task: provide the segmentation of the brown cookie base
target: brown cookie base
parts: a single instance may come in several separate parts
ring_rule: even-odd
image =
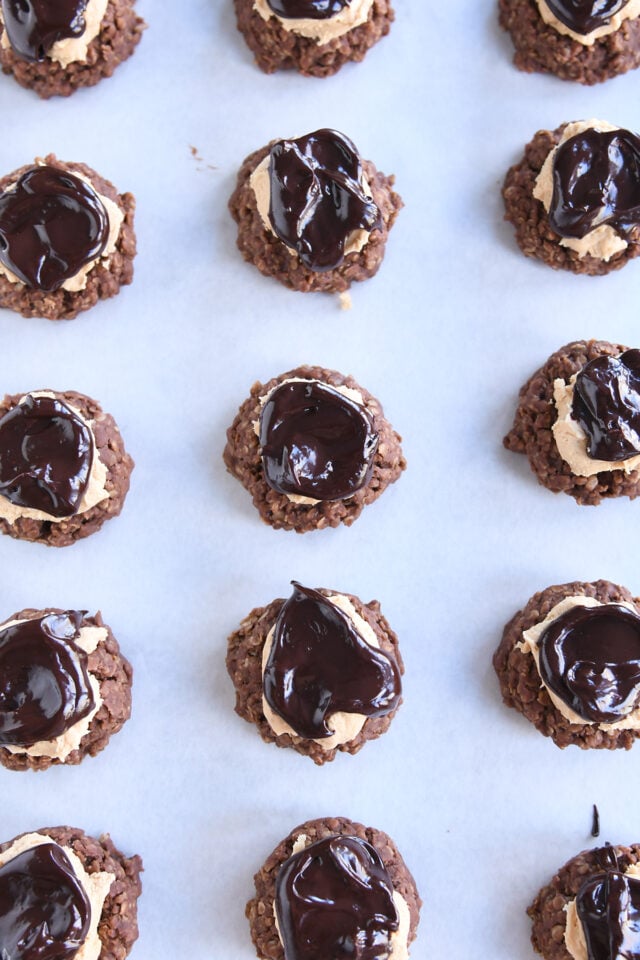
[[[248,490],[263,520],[276,529],[294,530],[300,533],[332,526],[351,525],[366,505],[377,499],[389,485],[397,480],[406,466],[400,445],[401,439],[385,418],[380,403],[351,377],[319,367],[303,366],[272,379],[267,384],[255,383],[248,398],[242,405],[233,423],[227,432],[227,442],[223,456],[226,467]],[[334,387],[345,386],[359,391],[369,412],[372,416],[379,439],[372,475],[367,485],[345,500],[324,501],[311,505],[293,503],[286,496],[272,489],[264,478],[258,438],[253,423],[261,417],[259,399],[279,384],[293,377],[319,380]]]
[[[284,960],[284,951],[275,926],[274,905],[277,874],[281,866],[292,854],[293,845],[298,836],[305,834],[311,842],[335,835],[350,835],[364,840],[373,846],[380,856],[388,873],[394,888],[406,901],[410,915],[409,945],[415,938],[422,904],[413,878],[391,838],[386,833],[343,818],[338,817],[307,821],[292,831],[274,850],[254,878],[256,894],[247,904],[246,915],[249,919],[252,940],[261,960]]]
[[[12,74],[21,86],[34,90],[43,100],[55,96],[68,96],[80,87],[93,86],[105,77],[110,77],[118,65],[131,56],[141,38],[146,23],[134,12],[135,0],[109,0],[99,33],[89,45],[86,61],[70,63],[66,68],[49,59],[32,63],[21,58],[10,48],[0,47],[0,64],[5,74]],[[0,38],[5,30],[0,23]]]
[[[395,16],[388,0],[374,0],[367,21],[328,43],[320,45],[312,39],[303,37],[285,29],[275,16],[266,21],[254,10],[253,0],[234,0],[238,27],[254,56],[256,64],[267,74],[280,69],[295,69],[305,76],[325,77],[335,74],[346,62],[363,60],[368,50],[388,33]]]
[[[276,599],[267,606],[254,609],[243,621],[239,629],[228,638],[227,669],[236,689],[236,713],[249,722],[255,724],[263,740],[281,747],[290,747],[321,765],[334,759],[338,751],[356,754],[366,742],[377,738],[386,732],[402,701],[387,716],[367,718],[359,734],[353,739],[330,750],[325,749],[316,741],[286,734],[276,736],[264,715],[262,701],[262,657],[267,635],[274,624],[285,599]],[[351,601],[356,611],[374,630],[382,651],[392,656],[398,664],[401,674],[404,670],[397,637],[382,614],[378,601],[372,601],[366,605],[356,596],[345,594]],[[337,592],[321,588],[320,593],[327,597]]]
[[[125,450],[123,441],[115,421],[111,415],[104,413],[98,403],[90,397],[71,391],[53,392],[57,398],[73,406],[85,420],[92,420],[96,453],[107,469],[105,487],[110,496],[83,513],[56,521],[19,518],[14,524],[0,518],[0,531],[18,539],[34,541],[57,547],[67,546],[96,532],[104,522],[120,513],[130,485],[130,475],[135,463]],[[0,418],[18,404],[24,394],[5,396],[0,406]]]
[[[503,441],[506,448],[515,452],[526,454],[539,483],[556,493],[561,492],[569,494],[581,505],[596,505],[606,498],[626,496],[633,500],[640,492],[640,470],[627,473],[620,469],[601,472],[590,477],[573,475],[569,466],[560,456],[551,428],[558,417],[553,398],[553,383],[556,378],[567,382],[590,361],[601,355],[617,356],[628,348],[618,344],[592,340],[570,343],[556,351],[547,361],[521,388],[513,427]]]
[[[622,267],[640,254],[640,227],[634,227],[627,237],[628,246],[606,261],[587,255],[581,258],[575,251],[560,245],[560,238],[550,227],[547,214],[541,201],[534,198],[533,193],[535,182],[549,153],[558,143],[567,124],[563,124],[553,132],[545,130],[538,131],[532,140],[526,145],[523,159],[508,170],[502,191],[505,207],[505,219],[515,227],[517,242],[525,256],[539,259],[554,269],[563,269],[579,274],[604,275]]]
[[[524,632],[543,620],[554,606],[567,597],[582,595],[595,598],[603,603],[630,602],[635,604],[640,614],[640,601],[633,597],[626,588],[601,580],[593,583],[574,582],[550,587],[534,595],[523,610],[519,611],[505,627],[501,642],[493,657],[493,664],[499,679],[504,704],[521,712],[540,732],[549,737],[561,748],[573,744],[583,749],[629,749],[640,735],[640,731],[628,730],[603,731],[596,723],[572,724],[557,710],[541,680],[532,655],[516,648]]]
[[[640,66],[640,19],[626,20],[618,31],[598,40],[591,46],[586,46],[557,31],[543,21],[535,0],[499,0],[499,18],[501,26],[509,32],[515,47],[514,63],[521,71],[551,73],[564,80],[577,81],[589,86]]]
[[[568,861],[556,874],[548,885],[542,888],[527,911],[533,923],[531,940],[536,951],[542,954],[545,960],[574,960],[564,944],[564,933],[566,925],[565,907],[576,895],[583,882],[590,876],[601,872],[606,860],[600,849],[585,850]],[[640,843],[629,846],[614,846],[610,849],[615,853],[620,868],[623,872],[640,861]]]
[[[82,163],[66,163],[58,160],[52,153],[44,157],[44,163],[66,171],[82,174],[88,178],[96,191],[114,202],[124,215],[115,250],[107,259],[96,264],[87,276],[85,288],[74,293],[63,289],[47,292],[31,289],[21,283],[13,283],[0,274],[0,306],[17,312],[26,317],[41,317],[52,320],[67,320],[92,307],[100,300],[108,299],[118,294],[122,285],[131,284],[133,277],[133,262],[136,252],[136,239],[134,227],[135,199],[131,193],[119,194],[113,184]],[[29,164],[0,179],[0,193],[32,167]]]
[[[60,826],[32,831],[49,837],[57,843],[70,848],[79,858],[88,874],[104,871],[112,873],[115,877],[105,901],[98,928],[98,934],[102,945],[99,960],[124,960],[138,936],[137,913],[137,900],[141,892],[140,874],[143,869],[141,858],[137,855],[127,859],[114,845],[108,834],[102,836],[98,839],[88,836],[78,829],[67,826]],[[16,838],[0,845],[0,852],[7,849]]]
[[[255,194],[249,182],[252,173],[269,152],[271,143],[247,157],[238,173],[237,186],[229,201],[229,209],[238,226],[237,245],[245,260],[253,264],[266,276],[272,277],[290,289],[303,292],[344,292],[354,283],[375,276],[383,259],[388,233],[403,205],[401,198],[393,191],[394,177],[379,173],[371,162],[363,160],[362,167],[371,189],[371,194],[381,213],[383,226],[372,231],[365,246],[360,252],[348,254],[340,265],[332,270],[324,272],[313,271],[306,267],[294,252],[266,228],[258,211]]]
[[[76,750],[72,751],[64,761],[55,758],[31,756],[21,753],[13,753],[0,745],[0,764],[11,770],[44,770],[53,765],[77,765],[87,755],[94,756],[103,750],[112,735],[118,732],[131,715],[131,688],[133,671],[130,663],[121,653],[118,643],[108,625],[103,622],[100,612],[92,616],[83,616],[81,627],[103,627],[107,632],[107,636],[87,658],[87,670],[98,680],[102,704],[90,723],[89,728]],[[48,608],[44,610],[26,609],[12,615],[6,620],[36,619],[48,614],[61,614],[66,612],[59,608]]]

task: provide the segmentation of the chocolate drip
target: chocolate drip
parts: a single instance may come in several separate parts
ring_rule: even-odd
[[[390,953],[390,934],[399,928],[398,914],[393,899],[393,887],[386,869],[377,851],[367,842],[355,837],[334,836],[318,841],[290,857],[281,867],[276,880],[276,913],[286,960],[327,960],[331,958],[353,958],[359,960],[388,960]]]
[[[61,735],[74,724],[88,715],[96,705],[87,670],[87,654],[75,642],[78,638],[83,616],[81,612],[69,611],[63,614],[50,614],[38,619],[23,621],[0,630],[0,745],[28,747],[37,742],[52,740]]]
[[[0,194],[0,262],[28,287],[46,292],[56,290],[102,253],[107,243],[109,232],[109,220],[104,205],[92,187],[78,177],[66,171],[49,166],[37,166],[24,173],[13,188]]]
[[[74,515],[77,511],[89,480],[93,457],[93,440],[88,426],[62,401],[51,397],[27,395],[25,399],[0,419],[0,494],[15,505],[39,510],[58,518]]]
[[[549,215],[549,222],[553,230],[562,237],[581,238],[597,227],[606,224],[623,236],[640,223],[640,140],[634,133],[621,129],[604,132],[589,128],[564,142],[556,150],[553,167],[553,192]]]
[[[320,20],[329,19],[338,14],[351,3],[351,0],[267,0],[268,7],[280,17],[286,19],[309,19]]]
[[[79,38],[84,32],[86,27],[84,15],[88,0],[29,0],[2,0],[2,10],[4,23],[8,38],[14,52],[29,62],[43,61],[55,43],[61,40]]]
[[[312,380],[285,382],[274,389],[264,405],[260,420],[260,444],[265,480],[275,491],[309,497],[320,501],[346,499],[368,483],[373,469],[378,440],[372,417],[366,408],[328,385]]]
[[[295,250],[305,266],[317,272],[332,270],[341,264],[345,255],[345,244],[351,233],[360,229],[370,231],[381,225],[380,213],[374,201],[363,190],[361,161],[353,142],[334,130],[322,129],[295,140],[280,140],[270,150],[270,221],[276,235],[286,244]]]
[[[80,950],[90,927],[91,911],[90,902],[64,850],[55,843],[47,842],[26,850],[0,867],[0,950],[3,960],[69,960]]]
[[[263,680],[264,694],[268,704],[299,736],[311,739],[320,739],[332,736],[331,715],[339,711],[372,717],[386,715],[397,707],[401,694],[400,672],[394,659],[382,651],[371,646],[362,638],[347,615],[320,593],[294,582],[294,593],[283,605],[276,621],[271,649],[265,667]]]
[[[597,723],[609,723],[623,720],[635,709],[640,691],[640,616],[620,604],[604,604],[596,607],[576,606],[564,613],[549,625],[539,640],[541,677],[547,686],[568,706],[586,721]]]
[[[628,4],[629,0],[546,0],[547,6],[557,19],[575,33],[584,36],[601,27],[608,25],[612,17],[619,12]]]
[[[576,897],[576,909],[585,937],[588,960],[638,960],[640,956],[640,881],[612,869],[589,878],[581,886]]]
[[[623,352],[619,357],[601,356],[589,362],[580,372],[575,381],[571,414],[573,420],[579,423],[587,437],[587,453],[591,458],[615,462],[640,454],[640,350],[634,349]]]

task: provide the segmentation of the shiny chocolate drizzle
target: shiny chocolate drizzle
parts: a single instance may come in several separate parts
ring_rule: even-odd
[[[575,33],[584,36],[601,27],[607,26],[614,15],[618,13],[628,4],[629,0],[545,0],[547,6],[556,18],[563,24]]]
[[[86,27],[84,14],[89,0],[1,0],[3,19],[9,41],[14,52],[23,59],[32,62],[43,61],[55,43],[61,40],[79,38],[84,32]]]
[[[316,842],[290,857],[281,867],[276,878],[275,909],[286,960],[348,960],[388,960],[390,953],[390,935],[399,928],[398,914],[393,899],[393,887],[387,871],[377,851],[366,841],[350,836],[332,836]]]
[[[265,479],[268,485],[277,492],[299,495],[322,501],[348,498],[368,483],[373,469],[378,440],[372,417],[366,408],[327,384],[312,380],[292,380],[279,385],[270,394],[261,412],[259,440]]]
[[[348,138],[334,130],[321,129],[299,139],[278,141],[270,150],[270,221],[275,234],[288,246],[295,250],[304,265],[317,273],[332,270],[341,264],[345,255],[345,245],[351,233],[360,229],[370,231],[382,225],[380,211],[371,197],[365,193],[362,184],[362,165],[355,146]]]
[[[88,715],[96,705],[87,670],[87,653],[74,642],[78,639],[83,617],[82,612],[68,611],[62,614],[50,613],[38,619],[26,620],[0,630],[0,747],[5,745],[28,747],[37,742],[52,740],[66,732],[71,726]]]
[[[19,854],[0,867],[0,956],[5,960],[71,960],[83,944],[89,931],[91,916],[90,902],[64,850],[52,841],[38,845]]]
[[[369,645],[358,632],[349,617],[338,607],[319,592],[294,582],[294,594],[283,604],[276,621],[272,643],[263,676],[263,688],[266,702],[301,737],[315,739],[330,737],[333,733],[330,722],[331,715],[337,712],[355,713],[370,717],[384,716],[395,710],[401,695],[400,671],[393,657]]]
[[[90,429],[63,401],[53,397],[29,395],[0,419],[0,494],[15,505],[42,511],[54,517],[60,518],[75,515],[88,484],[93,458],[93,441]]]
[[[619,604],[610,603],[592,607],[577,605],[560,616],[549,625],[538,641],[540,653],[540,673],[545,684],[568,706],[587,722],[611,723],[625,719],[635,709],[640,693],[640,615]]]
[[[109,232],[109,220],[104,205],[93,188],[80,178],[62,169],[41,165],[32,168],[20,177],[15,187],[0,194],[0,262],[28,287],[46,292],[56,290],[102,253],[107,243]]]
[[[623,460],[640,454],[640,349],[624,351],[619,357],[600,356],[586,364],[578,374],[574,386],[571,416],[583,429],[587,438],[587,453],[590,458],[614,462]]]
[[[640,222],[640,139],[628,130],[599,131],[589,128],[565,141],[556,150],[553,166],[553,192],[548,216],[551,228],[561,237],[581,238],[601,225],[608,225],[623,237]]]
[[[351,3],[351,0],[267,0],[268,6],[275,14],[284,19],[307,19],[320,20],[329,19],[338,14]]]
[[[576,896],[576,908],[585,938],[588,960],[640,960],[640,879],[628,876],[613,867],[585,879]]]

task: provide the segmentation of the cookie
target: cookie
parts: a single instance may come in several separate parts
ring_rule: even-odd
[[[114,186],[85,164],[61,162],[51,154],[31,165],[23,167],[0,179],[0,306],[13,310],[26,317],[41,317],[52,320],[71,319],[103,300],[118,295],[121,286],[132,283],[136,241],[134,226],[135,198],[129,193],[119,194]]]
[[[593,583],[575,582],[552,586],[534,595],[506,626],[493,660],[505,704],[517,710],[560,748],[573,744],[582,748],[629,749],[640,734],[640,672],[636,666],[640,656],[640,601],[621,586],[601,580]]]
[[[116,422],[93,398],[71,391],[58,393],[46,390],[5,397],[0,406],[0,531],[13,537],[59,547],[68,545],[97,531],[105,521],[120,514],[128,489],[134,460],[126,453]]]
[[[118,66],[133,54],[145,27],[144,21],[134,13],[135,0],[70,0],[56,4],[55,19],[51,13],[51,4],[40,0],[32,0],[29,5],[29,17],[25,25],[23,0],[3,0],[0,12],[0,64],[4,73],[13,76],[21,86],[33,90],[43,99],[55,96],[68,96],[80,87],[93,86],[104,77],[110,77]]]
[[[37,956],[68,956],[70,949],[82,950],[82,960],[124,960],[138,936],[137,901],[141,891],[142,862],[139,856],[127,858],[116,848],[107,834],[96,839],[73,827],[63,826],[41,829],[0,845],[0,921],[8,957],[25,956],[23,939],[30,943],[36,939]],[[35,929],[30,936],[28,925]]]
[[[123,656],[111,630],[103,621],[100,612],[90,617],[86,611],[67,611],[50,607],[45,610],[26,609],[14,614],[0,626],[0,695],[3,688],[11,691],[10,701],[0,697],[0,763],[11,770],[46,770],[53,764],[78,764],[85,756],[99,753],[130,716],[132,667]],[[34,669],[38,670],[39,684],[35,691],[27,682]],[[54,713],[51,708],[52,703],[58,705]]]
[[[401,702],[401,675],[404,671],[397,638],[382,614],[377,600],[364,604],[358,597],[324,589],[312,590],[294,582],[294,592],[288,600],[276,599],[267,606],[254,609],[228,639],[227,669],[236,689],[236,711],[243,719],[255,724],[263,740],[293,749],[320,764],[333,760],[339,750],[355,755],[366,742],[382,735],[388,728]]]
[[[380,403],[351,377],[319,367],[302,366],[272,379],[265,384],[255,383],[228,431],[224,459],[227,468],[248,490],[263,520],[275,528],[302,532],[353,523],[366,505],[377,499],[390,484],[397,480],[406,466],[400,445],[401,439],[384,417]]]
[[[319,0],[234,0],[238,27],[254,56],[256,64],[267,74],[280,69],[294,69],[306,76],[323,77],[333,75],[348,61],[362,61],[368,50],[389,32],[395,14],[388,0],[331,0],[331,4]]]
[[[421,903],[414,880],[392,840],[384,832],[338,817],[308,821],[294,829],[275,849],[255,876],[255,896],[246,906],[253,942],[260,960],[284,960],[285,954],[281,937],[295,945],[299,925],[304,924],[309,938],[306,942],[318,947],[318,956],[337,956],[340,938],[358,938],[358,943],[371,947],[372,938],[378,937],[380,951],[386,943],[398,950],[397,956],[404,956],[403,947],[415,939]],[[322,893],[332,881],[346,891],[341,900],[343,911],[341,923]],[[295,896],[295,879],[305,869],[307,889],[318,892],[302,901]],[[368,878],[367,883],[354,884],[350,878],[349,861]],[[275,914],[277,904],[280,934],[276,926]],[[381,951],[375,956],[389,956]]]
[[[248,156],[239,171],[236,188],[229,201],[230,212],[238,225],[237,245],[245,260],[253,264],[266,276],[272,277],[290,289],[303,292],[345,292],[353,282],[365,280],[375,275],[383,260],[388,234],[402,206],[401,198],[393,190],[394,178],[378,172],[372,163],[361,159],[354,144],[338,131],[322,129],[295,140],[275,141]]]

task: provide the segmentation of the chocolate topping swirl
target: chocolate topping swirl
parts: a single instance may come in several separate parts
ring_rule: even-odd
[[[393,887],[386,869],[377,851],[367,842],[352,836],[333,836],[316,842],[290,857],[282,866],[277,876],[275,908],[286,960],[326,960],[330,958],[356,958],[360,960],[388,960],[390,953],[390,935],[399,928],[398,914],[393,899]]]
[[[556,149],[553,165],[553,192],[549,214],[549,222],[553,230],[562,237],[581,238],[599,226],[607,224],[623,237],[640,222],[640,138],[627,130],[600,131],[589,128],[565,141]]]
[[[579,423],[587,437],[587,454],[594,459],[617,462],[640,454],[640,349],[624,351],[619,357],[602,356],[590,361],[578,374],[575,380],[571,413],[572,419]]]
[[[82,946],[89,930],[91,915],[90,902],[64,850],[52,841],[26,850],[0,867],[0,950],[4,960],[70,960]]]
[[[276,491],[309,497],[319,501],[345,499],[367,484],[372,473],[378,441],[372,417],[366,408],[327,384],[312,380],[292,380],[281,384],[272,391],[264,405],[260,419],[260,446],[265,479],[268,485]]]
[[[545,0],[547,6],[556,18],[575,33],[585,36],[599,28],[608,25],[612,17],[619,12],[628,4],[629,0]]]
[[[83,34],[86,27],[84,14],[89,0],[29,0],[2,0],[2,11],[5,28],[13,51],[25,60],[32,62],[44,60],[55,43],[60,40],[77,38]]]
[[[93,441],[90,429],[65,403],[55,397],[26,395],[25,399],[0,419],[0,495],[16,505],[42,511],[53,517],[61,518],[75,515],[88,484],[93,460]]]
[[[625,719],[635,708],[640,694],[640,615],[619,604],[604,604],[597,606],[577,605],[560,616],[549,625],[538,641],[540,653],[540,674],[546,685],[568,706],[586,721],[596,723],[611,723]]]
[[[345,245],[351,233],[359,229],[370,231],[381,225],[380,211],[370,196],[364,192],[362,166],[355,146],[348,138],[334,130],[321,129],[299,139],[278,141],[270,150],[270,221],[275,234],[288,246],[295,250],[305,266],[317,272],[332,270],[341,264],[345,256]]]
[[[309,19],[320,20],[329,19],[338,14],[351,3],[351,0],[267,0],[268,6],[275,14],[284,19]]]
[[[15,186],[0,194],[0,262],[28,287],[47,292],[56,290],[102,253],[108,241],[109,221],[105,207],[94,189],[80,178],[64,170],[42,164],[32,168],[22,175]]]
[[[612,869],[588,878],[581,886],[576,897],[576,910],[584,933],[588,960],[637,960],[640,956],[640,880]]]
[[[62,614],[49,614],[38,619],[22,621],[0,630],[0,745],[28,747],[37,742],[52,740],[66,732],[71,726],[88,715],[96,705],[87,670],[87,654],[75,642],[79,636],[83,614],[76,611],[69,611]]]
[[[338,607],[319,592],[294,582],[294,593],[283,605],[276,621],[271,648],[265,665],[263,684],[265,699],[271,707],[299,736],[310,739],[320,739],[332,736],[330,720],[332,714],[340,711],[372,717],[387,715],[397,707],[401,694],[400,670],[394,659],[384,652],[369,645],[358,632],[349,617]]]

